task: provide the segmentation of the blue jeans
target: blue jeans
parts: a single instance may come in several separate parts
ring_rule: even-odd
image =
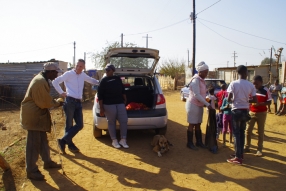
[[[245,109],[237,109],[232,111],[232,124],[234,140],[235,154],[236,157],[241,159],[243,154],[245,137],[246,122],[249,120],[248,115],[248,113],[249,111]]]
[[[66,100],[64,106],[63,106],[66,118],[65,133],[65,134],[62,139],[70,146],[70,145],[74,145],[73,141],[72,140],[75,135],[83,128],[83,122],[82,105],[80,100],[72,98],[73,97],[66,97]],[[75,121],[75,125],[73,125],[73,120]]]

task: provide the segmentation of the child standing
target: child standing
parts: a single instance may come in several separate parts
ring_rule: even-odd
[[[211,104],[212,108],[215,109],[215,102],[217,99],[214,94],[214,88],[210,88],[208,92],[209,92],[209,95],[206,96],[207,101]]]
[[[221,109],[222,112],[223,110],[223,131],[222,129],[223,137],[223,145],[225,148],[226,144],[226,135],[229,128],[229,143],[232,144],[232,129],[231,122],[232,118],[231,113],[231,108],[229,102],[228,103],[227,98],[224,98],[223,101],[222,105],[220,109]]]

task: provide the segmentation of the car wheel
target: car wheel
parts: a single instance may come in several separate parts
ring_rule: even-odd
[[[97,128],[96,125],[93,125],[93,134],[95,138],[98,138],[102,136],[102,130]]]
[[[181,93],[181,101],[186,101],[186,100],[182,92]]]
[[[167,124],[165,127],[156,129],[155,130],[156,135],[165,135],[167,131]]]

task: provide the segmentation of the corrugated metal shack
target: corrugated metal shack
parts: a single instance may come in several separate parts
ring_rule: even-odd
[[[14,63],[0,63],[0,97],[13,103],[18,104],[21,102],[24,97],[25,94],[29,84],[33,77],[43,70],[43,64],[47,62],[54,62],[59,64],[59,66],[64,72],[67,71],[67,62],[60,61],[53,59],[52,59],[48,61],[30,62]],[[52,85],[51,86],[51,94],[53,97],[57,97],[58,95]]]

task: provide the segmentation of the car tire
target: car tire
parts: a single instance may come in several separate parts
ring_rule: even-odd
[[[167,124],[165,127],[156,129],[155,130],[156,135],[165,135],[167,131]]]
[[[186,99],[183,94],[182,91],[180,95],[181,95],[181,101],[186,101]]]
[[[93,132],[94,138],[98,138],[102,136],[102,130],[97,128],[97,126],[95,125],[93,125]]]

